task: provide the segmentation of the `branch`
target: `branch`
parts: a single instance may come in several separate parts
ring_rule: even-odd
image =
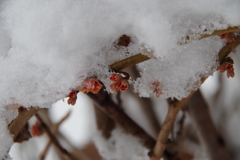
[[[69,111],[60,121],[53,126],[52,131],[52,132],[54,136],[57,132],[59,127],[69,116],[71,112]],[[39,160],[44,160],[45,157],[47,153],[50,146],[51,146],[51,142],[52,142],[50,138],[46,146],[41,154],[39,158]]]
[[[15,138],[23,127],[32,116],[37,113],[38,110],[33,109],[35,108],[30,108],[26,113],[19,114],[9,125],[8,127],[9,131],[13,136]],[[116,71],[122,70],[123,69],[134,65],[150,59],[151,58],[147,56],[140,53],[138,54],[114,63],[109,66],[112,69]],[[231,32],[238,31],[240,30],[240,27],[236,26],[234,27],[228,27],[227,29],[223,30],[217,30],[212,33],[212,34],[208,35],[204,35],[199,39],[206,38],[212,36],[218,35],[219,34]],[[227,52],[226,53],[230,50],[230,53],[233,49],[227,47],[228,48],[223,49],[222,53],[223,52]],[[233,48],[234,48],[235,43],[234,45],[233,43]],[[226,55],[222,54],[220,54],[224,56]],[[221,58],[220,55],[219,58]]]
[[[18,116],[8,125],[8,129],[10,133],[11,134],[13,135],[13,139],[17,139],[16,138],[22,129],[26,124],[31,117],[37,113],[40,109],[40,108],[35,107],[31,107],[28,109],[22,109],[24,108],[19,109],[18,114]]]
[[[95,117],[96,117],[97,129],[101,131],[102,132],[102,136],[106,139],[109,139],[111,137],[111,133],[114,128],[115,128],[115,125],[114,120],[113,122],[111,118],[110,118],[98,108],[96,107],[98,106],[94,105]]]
[[[94,94],[90,93],[86,94],[96,103],[96,106],[106,114],[113,120],[122,128],[128,133],[133,135],[134,136],[139,138],[143,143],[146,148],[150,149],[154,146],[155,142],[155,140],[151,137],[141,128],[128,116],[127,116],[121,108],[119,108],[117,104],[113,102],[113,101],[108,93],[102,89],[98,94]]]
[[[199,40],[210,37],[223,34],[226,33],[235,32],[240,31],[240,27],[239,26],[235,26],[231,27],[231,26],[227,28],[222,30],[216,30],[212,33],[210,34],[206,34],[202,36],[201,35],[201,39],[200,37]]]
[[[41,117],[37,114],[35,115],[36,117],[39,121],[40,123],[41,121],[41,125],[44,130],[48,136],[51,140],[52,142],[60,153],[61,153],[66,160],[78,160],[70,154],[66,149],[62,148],[60,144],[53,134],[51,132],[47,126],[43,121]]]
[[[119,71],[123,69],[134,65],[150,59],[149,57],[140,53],[138,54],[137,54],[128,58],[122,60],[114,63],[109,66],[112,70],[117,71]]]
[[[209,156],[210,160],[230,160],[229,152],[222,137],[218,132],[215,126],[209,112],[209,108],[202,95],[200,91],[201,90],[199,90],[195,92],[191,98],[188,103],[187,111],[190,117],[195,125],[195,128],[197,131],[200,139]]]
[[[152,160],[157,160],[161,158],[163,153],[165,149],[168,144],[168,137],[171,131],[171,129],[178,113],[190,98],[193,94],[196,91],[192,91],[190,95],[187,97],[179,101],[180,100],[173,100],[169,99],[169,110],[166,118],[159,133],[158,138],[153,150],[152,150],[150,155],[151,159]],[[218,61],[221,62],[231,53],[231,51],[235,49],[240,43],[240,37],[239,35],[236,39],[236,42],[232,42],[228,44],[221,49],[218,54]],[[208,77],[203,77],[201,80],[202,84]]]
[[[151,59],[151,58],[146,55],[140,53],[135,55],[122,60],[114,63],[109,66],[112,70],[117,71],[119,71],[123,69],[134,65],[145,61]],[[228,27],[227,29],[219,30],[215,30],[213,33],[209,34],[202,35],[199,39],[199,40],[210,37],[226,33],[240,31],[240,27],[239,26],[235,26],[233,27]],[[188,36],[186,36],[185,40],[190,40],[190,37]],[[148,54],[152,54],[150,55],[154,54],[152,52]],[[183,44],[187,44],[185,43],[180,43]]]

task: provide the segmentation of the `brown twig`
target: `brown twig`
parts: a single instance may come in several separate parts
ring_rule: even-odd
[[[54,124],[53,128],[52,129],[52,133],[54,136],[57,132],[59,127],[69,116],[71,112],[70,110],[58,123]],[[39,158],[39,160],[43,160],[45,157],[48,151],[50,146],[51,146],[51,142],[52,142],[50,138],[46,146],[41,154]]]
[[[206,34],[202,36],[201,35],[201,39],[200,37],[199,40],[210,37],[223,34],[226,33],[235,32],[240,31],[240,27],[238,26],[232,26],[234,27],[229,26],[228,28],[221,30],[216,30],[212,33],[210,34]]]
[[[210,160],[230,160],[229,152],[222,137],[218,132],[214,124],[209,112],[209,108],[202,95],[200,91],[201,90],[199,90],[195,92],[191,98],[188,103],[187,112],[195,125],[194,125],[198,133],[198,135],[203,145],[206,150]]]
[[[35,116],[39,121],[40,123],[41,121],[41,125],[44,130],[48,136],[51,140],[52,142],[60,153],[61,153],[66,160],[78,160],[70,154],[66,149],[62,148],[62,147],[58,141],[55,137],[51,132],[47,126],[43,121],[41,117],[37,114]]]
[[[17,137],[19,133],[26,124],[31,117],[37,113],[40,109],[36,107],[31,107],[28,109],[23,109],[19,110],[18,115],[8,126],[8,128],[9,132],[13,135],[13,139],[17,139],[15,138]]]
[[[171,131],[171,129],[178,113],[179,111],[184,105],[188,101],[195,91],[191,91],[193,92],[187,97],[182,99],[181,101],[177,100],[170,100],[169,98],[169,110],[166,118],[159,133],[157,141],[150,155],[151,159],[152,160],[157,160],[161,158],[163,153],[165,149],[168,144],[168,137]],[[221,49],[218,54],[218,61],[221,62],[231,53],[231,51],[235,49],[240,43],[240,37],[239,35],[236,39],[236,42],[232,42],[228,44]],[[202,84],[208,77],[203,77],[201,80]]]

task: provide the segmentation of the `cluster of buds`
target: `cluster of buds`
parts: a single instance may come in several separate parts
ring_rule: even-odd
[[[33,125],[32,125],[30,129],[31,129],[31,132],[33,136],[41,136],[44,132],[40,123],[38,121]]]
[[[221,39],[226,39],[227,42],[237,41],[235,39],[235,34],[232,32],[228,33],[225,33],[217,36],[220,36]]]
[[[77,99],[77,95],[78,91],[74,90],[72,90],[67,97],[69,98],[67,102],[69,106],[70,105],[75,105]]]
[[[113,91],[118,92],[119,90],[121,91],[125,91],[128,87],[128,83],[127,78],[123,78],[120,74],[112,74],[110,78],[109,79],[113,82],[110,86],[110,87]]]
[[[102,86],[102,85],[99,81],[98,79],[94,78],[90,79],[85,79],[81,86],[80,85],[79,91],[81,91],[85,93],[85,94],[89,92],[91,92],[95,94],[99,92],[101,90]]]
[[[224,63],[221,63],[218,67],[218,68],[220,72],[221,73],[225,73],[223,72],[227,71],[227,76],[228,78],[231,77],[233,78],[235,75],[233,63],[234,65],[234,63],[233,59],[231,57],[227,57],[223,62]]]
[[[155,80],[152,84],[151,82],[151,88],[153,89],[153,93],[157,94],[156,95],[156,97],[158,97],[163,94],[159,87],[160,86],[160,82],[156,81]]]

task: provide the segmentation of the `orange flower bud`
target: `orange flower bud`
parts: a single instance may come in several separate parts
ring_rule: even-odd
[[[219,66],[218,67],[218,68],[220,72],[221,73],[225,72],[225,66],[221,65]]]
[[[228,78],[232,77],[232,79],[235,75],[234,69],[232,69],[232,70],[227,72],[227,76]]]
[[[99,92],[101,90],[102,86],[102,85],[97,79],[93,78],[92,79],[88,79],[84,80],[84,82],[82,84],[80,89],[79,90],[79,91],[83,91],[85,93],[91,92],[95,94]]]
[[[114,83],[112,84],[108,87],[112,88],[110,89],[116,92],[120,91],[119,90],[118,86],[117,88],[117,83]]]

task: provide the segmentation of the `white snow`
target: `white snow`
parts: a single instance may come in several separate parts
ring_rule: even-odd
[[[32,106],[49,107],[55,102],[64,97],[73,88],[79,85],[86,77],[97,76],[106,86],[108,91],[110,82],[107,77],[111,74],[107,65],[138,53],[143,49],[150,49],[158,59],[150,60],[139,65],[142,75],[134,84],[135,90],[142,96],[148,97],[154,94],[149,85],[154,81],[159,81],[163,92],[162,98],[175,97],[179,99],[187,96],[192,89],[199,86],[198,82],[201,75],[211,75],[213,70],[216,65],[215,61],[217,53],[222,46],[224,41],[217,37],[194,41],[186,45],[179,45],[188,34],[194,40],[206,33],[210,33],[214,30],[227,28],[229,26],[240,26],[240,0],[205,0],[193,2],[189,0],[174,0],[170,1],[160,0],[134,0],[130,1],[124,0],[119,1],[107,0],[96,1],[90,0],[9,0],[1,0],[0,23],[0,89],[1,93],[0,100],[0,105],[3,110],[6,105],[19,104],[27,107]],[[112,44],[123,34],[129,35],[134,39],[128,48],[117,50]]]

